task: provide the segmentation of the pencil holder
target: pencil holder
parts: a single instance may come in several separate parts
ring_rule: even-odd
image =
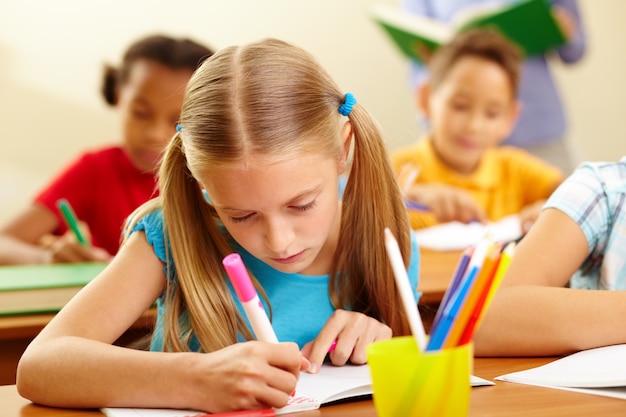
[[[465,345],[438,351],[420,352],[413,337],[407,336],[375,342],[368,347],[367,353],[372,379],[373,399],[378,417],[424,417],[467,416],[471,389],[470,378],[473,362],[473,346],[471,342]]]

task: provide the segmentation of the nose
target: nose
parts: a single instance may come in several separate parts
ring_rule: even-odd
[[[288,250],[294,239],[295,234],[288,222],[280,218],[268,219],[265,228],[265,244],[271,251],[279,256],[285,256],[289,255]]]
[[[469,115],[468,122],[468,126],[472,132],[480,131],[483,125],[484,121],[484,117],[478,111],[474,111]]]

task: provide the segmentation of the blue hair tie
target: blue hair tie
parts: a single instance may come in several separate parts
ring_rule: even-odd
[[[353,106],[357,103],[356,98],[349,92],[345,94],[345,98],[344,103],[340,106],[338,110],[340,114],[344,116],[348,116],[351,112],[353,108]]]
[[[177,132],[181,132],[182,130],[182,126],[179,122],[176,126],[176,130]]]

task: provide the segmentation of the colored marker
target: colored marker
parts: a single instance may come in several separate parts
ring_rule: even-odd
[[[410,210],[416,211],[425,212],[429,211],[429,207],[425,205],[409,199],[405,199],[404,202],[406,208]]]
[[[479,303],[481,298],[487,294],[492,283],[500,258],[501,245],[496,243],[490,249],[472,286],[469,293],[464,302],[444,344],[444,348],[462,345],[463,336]],[[482,308],[482,304],[477,308]]]
[[[444,295],[436,314],[431,326],[433,329],[437,327],[446,305],[450,302],[452,295],[456,292],[459,285],[465,275],[470,260],[473,253],[474,247],[470,246],[464,250],[458,262],[452,279]]]
[[[277,338],[254,286],[239,254],[233,253],[226,256],[223,260],[223,264],[246,313],[257,339],[264,342],[275,343],[279,343]]]
[[[426,348],[426,337],[424,327],[418,312],[417,304],[410,285],[410,282],[398,244],[395,238],[389,229],[385,227],[384,231],[385,237],[385,244],[401,299],[409,322],[410,327],[419,349],[422,351]]]
[[[240,254],[233,253],[226,256],[222,262],[234,288],[250,322],[256,337],[260,341],[271,343],[279,343],[268,317],[242,260]],[[291,395],[295,397],[295,388]]]
[[[337,339],[335,339],[330,346],[327,352],[327,353],[331,353],[335,350],[337,343]]]
[[[481,268],[489,248],[492,244],[492,239],[490,235],[487,235],[478,242],[475,247],[464,277],[454,293],[452,294],[449,302],[444,306],[440,305],[440,309],[443,308],[441,319],[431,332],[431,336],[428,343],[427,350],[429,351],[442,349],[453,325],[458,316],[462,306],[466,299]]]
[[[91,244],[86,237],[81,232],[78,224],[78,220],[76,216],[74,211],[69,203],[66,199],[61,199],[57,201],[57,206],[61,213],[65,223],[68,229],[71,230],[79,243],[84,246],[88,246]]]

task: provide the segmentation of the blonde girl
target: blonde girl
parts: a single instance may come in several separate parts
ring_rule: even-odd
[[[384,248],[383,229],[389,227],[398,240],[413,286],[417,288],[418,252],[378,125],[350,93],[344,94],[310,54],[285,42],[269,39],[244,46],[224,48],[202,64],[186,88],[179,130],[168,146],[159,174],[160,197],[144,205],[132,217],[123,247],[108,268],[67,305],[30,345],[18,366],[18,389],[24,397],[50,406],[81,407],[121,406],[190,408],[212,412],[285,406],[301,371],[317,372],[334,340],[337,347],[328,356],[334,365],[365,363],[368,343],[409,332]],[[258,288],[281,344],[256,342],[220,262],[231,251],[240,253]],[[110,345],[153,303],[158,298],[158,318],[149,353]],[[347,177],[344,190],[340,192],[341,177]]]

